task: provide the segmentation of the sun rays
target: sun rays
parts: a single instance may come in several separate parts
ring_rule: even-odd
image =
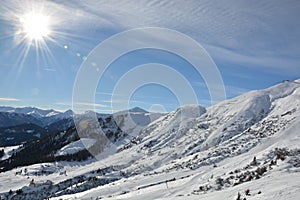
[[[20,20],[22,28],[22,31],[26,38],[27,39],[37,41],[42,40],[46,38],[51,34],[50,23],[51,18],[43,14],[34,12],[30,12],[21,17]]]
[[[39,1],[33,0],[23,0],[7,1],[0,6],[0,22],[3,28],[0,31],[0,50],[4,49],[7,61],[10,62],[11,70],[14,75],[12,82],[17,82],[17,80],[29,70],[36,74],[36,78],[41,79],[46,76],[47,70],[43,69],[54,69],[59,74],[63,74],[64,68],[68,67],[66,58],[73,59],[72,62],[80,63],[86,59],[87,49],[91,49],[91,44],[95,39],[95,37],[86,36],[86,29],[88,22],[85,21],[85,12],[69,9],[66,5],[44,0]],[[72,69],[76,65],[71,65]]]

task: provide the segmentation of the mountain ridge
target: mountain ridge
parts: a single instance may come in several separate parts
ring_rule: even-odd
[[[128,138],[125,143],[118,143],[127,133],[123,131],[112,133],[106,132],[113,138],[110,142],[118,147],[117,151],[107,155],[100,160],[88,157],[83,161],[78,162],[72,161],[60,161],[48,163],[55,171],[48,175],[29,175],[40,182],[53,181],[50,194],[42,194],[42,188],[34,188],[28,187],[27,174],[21,171],[21,175],[14,176],[20,169],[35,170],[40,174],[43,163],[21,167],[0,173],[0,180],[10,176],[10,182],[14,183],[13,190],[22,189],[22,194],[12,194],[27,199],[35,197],[57,199],[98,199],[163,199],[236,199],[239,193],[240,198],[255,199],[289,199],[296,200],[300,192],[298,185],[300,184],[300,144],[299,132],[300,128],[300,83],[284,82],[263,90],[253,91],[206,108],[196,105],[187,105],[160,117],[148,124],[135,136]],[[109,130],[104,127],[111,127],[110,123],[118,124],[111,119],[98,120],[104,130]],[[57,152],[76,147],[78,137],[74,143],[64,144]],[[9,197],[9,187],[0,182],[3,188],[0,192],[0,196]],[[95,133],[95,129],[87,129],[87,133]],[[74,127],[68,132],[71,136],[75,131]],[[65,170],[68,175],[57,175]],[[57,137],[65,133],[57,133]],[[195,112],[196,107],[200,112]],[[49,188],[45,183],[44,187]]]

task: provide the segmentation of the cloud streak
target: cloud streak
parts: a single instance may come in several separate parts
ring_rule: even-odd
[[[226,93],[226,96],[229,98],[231,98],[242,94],[251,91],[248,89],[244,88],[231,85],[230,85],[226,84],[228,85],[224,85]],[[204,82],[194,82],[193,84],[203,89],[207,89],[206,83]],[[205,105],[207,105],[206,103]]]
[[[67,106],[72,106],[72,105],[76,106],[91,107],[99,107],[104,108],[109,106],[106,105],[97,103],[83,102],[74,102],[74,104],[73,104],[70,102],[58,102],[54,104],[58,105]]]
[[[0,97],[0,101],[11,102],[9,101],[17,102],[15,101],[20,101],[20,99],[13,98],[5,97]]]
[[[45,11],[49,12],[57,23],[57,29],[61,28],[62,31],[71,30],[78,35],[77,31],[99,32],[100,36],[103,29],[110,30],[115,33],[132,28],[155,26],[169,28],[185,33],[194,38],[204,46],[214,58],[227,61],[233,63],[241,63],[251,67],[256,66],[270,68],[290,74],[300,73],[299,63],[300,39],[300,24],[299,17],[300,3],[296,0],[289,0],[288,2],[267,0],[265,1],[241,1],[237,2],[234,0],[223,1],[211,0],[194,0],[183,2],[178,0],[170,1],[157,1],[159,0],[150,1],[146,0],[134,1],[127,0],[121,1],[114,0],[110,1],[101,0],[97,1],[79,1],[75,2],[63,1],[41,1],[40,4],[43,4]],[[7,11],[15,7],[18,12],[22,12],[30,7],[30,3],[35,5],[36,1],[26,1],[25,5],[22,1],[13,1],[4,0],[2,12],[7,15]],[[293,70],[286,70],[286,65]]]
[[[212,1],[204,0],[181,2],[183,1],[126,1],[79,1],[76,6],[69,3],[64,3],[65,9],[70,9],[82,13],[77,16],[87,23],[87,19],[93,19],[89,21],[96,27],[103,27],[103,21],[110,29],[122,30],[133,28],[149,26],[156,26],[174,29],[185,33],[194,38],[204,46],[214,58],[227,61],[233,63],[241,63],[248,66],[263,67],[274,69],[280,73],[284,72],[289,74],[300,73],[299,66],[299,54],[300,50],[299,43],[300,27],[299,16],[300,4],[296,1],[283,2],[281,1],[241,1],[237,2],[233,0],[225,1]],[[291,67],[291,71],[286,70],[286,66]]]
[[[97,1],[79,1],[75,2],[61,1],[42,1],[45,11],[49,12],[57,23],[57,28],[62,27],[62,31],[71,30],[78,35],[77,30],[82,32],[89,31],[110,30],[115,33],[132,28],[155,26],[173,29],[187,34],[195,39],[205,47],[213,57],[222,61],[224,60],[233,63],[241,63],[251,67],[256,66],[270,68],[290,74],[296,73],[300,73],[299,63],[300,39],[300,24],[299,17],[300,3],[296,0],[291,0],[287,2],[279,1],[241,1],[237,2],[234,0],[223,1],[211,0],[194,0],[183,2],[178,0],[170,1],[146,1],[148,0],[134,1],[127,0],[121,1],[114,0],[110,1],[101,0]],[[35,5],[37,1],[28,1],[24,4],[17,1],[4,1],[5,8],[3,10],[4,15],[9,9],[17,7],[18,12],[22,12],[31,4]],[[291,71],[286,70],[286,66],[291,67]]]

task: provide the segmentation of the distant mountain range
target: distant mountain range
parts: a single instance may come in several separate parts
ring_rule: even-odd
[[[47,117],[59,114],[61,114],[61,112],[56,111],[52,109],[47,110],[41,109],[34,107],[25,107],[19,108],[7,107],[3,106],[1,107],[0,108],[0,112],[11,112],[24,114],[29,115],[36,116],[34,117],[40,118]]]
[[[20,146],[4,148],[4,159],[0,163],[0,198],[5,199],[134,199],[176,199],[180,200],[197,199],[219,200],[224,199],[263,199],[298,200],[300,193],[299,187],[300,183],[300,80],[283,82],[267,89],[249,92],[235,98],[224,101],[210,107],[205,108],[198,105],[185,105],[165,115],[154,114],[138,108],[98,117],[98,122],[102,131],[87,117],[82,116],[79,127],[83,134],[79,137],[77,130],[73,125],[66,129],[50,133],[42,138],[26,142]],[[92,152],[97,152],[104,157],[93,157]],[[111,146],[115,146],[115,151],[109,151]],[[61,121],[62,125],[69,121]]]
[[[72,110],[68,110],[64,112],[62,112],[56,111],[52,109],[48,110],[45,110],[33,107],[29,107],[17,108],[1,106],[0,109],[0,114],[1,118],[0,123],[0,127],[5,127],[14,125],[18,125],[27,123],[31,123],[44,127],[53,123],[60,120],[65,119],[72,117],[74,113],[73,112]]]
[[[68,128],[74,124],[72,118],[74,113],[70,110],[63,112],[59,112],[52,109],[50,110],[45,110],[33,107],[15,108],[2,106],[0,109],[0,146],[16,145],[24,142],[42,138],[52,133],[52,132]]]
[[[87,116],[89,116],[92,114],[96,114],[96,118],[105,118],[111,116],[110,114],[95,113],[92,111],[88,111],[82,114],[75,114],[72,110],[68,110],[64,112],[57,111],[52,109],[46,110],[41,109],[33,107],[14,108],[12,107],[0,106],[0,146],[4,146],[17,145],[27,141],[38,139],[51,134],[58,131],[64,131],[73,126],[74,126],[74,122],[73,117],[76,116],[76,118],[83,119]],[[140,127],[133,127],[136,122],[142,127],[146,126],[148,124],[155,119],[163,115],[159,113],[149,113],[149,112],[137,107],[131,109],[123,111],[118,112],[112,115],[116,118],[118,124],[122,122],[119,120],[125,120],[126,127],[124,127],[127,131],[130,129],[137,129],[134,131],[140,130]],[[130,113],[130,119],[124,116]],[[135,123],[129,123],[132,119]]]

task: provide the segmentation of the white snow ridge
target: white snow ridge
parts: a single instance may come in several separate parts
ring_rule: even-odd
[[[16,168],[0,173],[0,195],[2,199],[131,199],[152,199],[193,199],[214,200],[265,199],[298,200],[300,195],[300,80],[295,81],[286,81],[264,90],[250,92],[207,108],[196,105],[187,105],[160,117],[141,129],[137,129],[131,124],[127,124],[121,112],[116,115],[124,121],[123,125],[126,130],[138,131],[138,133],[126,143],[121,143],[116,153],[102,160],[89,159],[84,161],[62,161],[34,164]],[[75,153],[82,149],[80,141],[74,141],[62,147],[56,154],[63,155]],[[45,173],[40,171],[46,168],[40,166],[51,166],[51,172]],[[131,113],[141,113],[141,110],[135,109]],[[38,184],[31,184],[32,180]]]

